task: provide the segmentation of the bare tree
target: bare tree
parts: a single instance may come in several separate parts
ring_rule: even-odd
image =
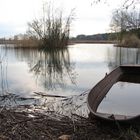
[[[120,9],[122,10],[115,10],[113,13],[113,14],[110,26],[111,26],[111,30],[116,32],[120,33],[120,41],[122,41],[123,36],[126,32],[130,32],[130,31],[139,29],[140,27],[140,13],[134,10],[130,12],[128,10],[124,10]]]
[[[131,8],[135,8],[137,4],[140,4],[140,0],[122,0],[122,4],[120,8],[125,9],[127,9],[131,7]],[[94,1],[92,2],[97,4],[102,2],[105,3],[109,3],[109,1],[107,0],[92,0]],[[113,1],[114,0],[112,0],[112,1]]]
[[[59,47],[63,47],[67,45],[69,37],[70,31],[71,21],[72,23],[73,17],[73,9],[71,12],[66,18],[63,17],[63,13],[62,10],[58,9],[53,11],[53,7],[52,9],[50,5],[49,6],[43,5],[43,11],[42,18],[33,20],[31,23],[28,23],[28,34],[30,34],[30,36],[35,36],[39,41],[41,46],[43,46],[45,48],[50,47],[54,48]]]

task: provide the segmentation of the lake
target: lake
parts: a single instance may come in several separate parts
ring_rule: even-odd
[[[62,113],[75,112],[81,115],[87,115],[88,111],[86,103],[87,95],[91,88],[97,84],[104,76],[118,66],[122,64],[140,64],[140,49],[136,48],[123,48],[115,47],[111,44],[76,44],[74,45],[69,45],[68,49],[60,50],[49,50],[45,52],[35,49],[14,49],[11,47],[3,47],[1,44],[0,51],[0,89],[1,93],[0,98],[0,105],[12,106],[21,105],[32,105],[45,110],[56,110]],[[136,114],[140,112],[138,108],[140,96],[139,95],[139,85],[124,83],[117,83],[109,92],[106,97],[100,105],[98,111],[115,113]],[[130,99],[134,99],[133,104],[130,105]],[[135,89],[138,91],[134,94],[132,94],[132,90],[135,91]],[[123,105],[125,99],[125,107]],[[117,105],[113,105],[116,103],[117,101]]]

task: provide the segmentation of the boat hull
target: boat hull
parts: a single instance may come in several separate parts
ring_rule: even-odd
[[[90,117],[97,119],[109,121],[114,122],[114,121],[123,122],[134,122],[139,120],[140,122],[140,115],[134,116],[127,116],[123,115],[109,114],[101,113],[97,112],[97,109],[99,105],[106,95],[110,89],[115,83],[119,81],[126,82],[140,83],[140,66],[132,66],[128,65],[130,66],[120,66],[114,70],[109,74],[104,77],[96,86],[92,88],[88,95],[87,101],[88,107],[90,111]]]

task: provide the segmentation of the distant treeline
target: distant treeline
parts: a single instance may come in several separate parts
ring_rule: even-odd
[[[100,41],[114,41],[119,39],[120,37],[120,32],[115,32],[117,33],[103,33],[99,34],[87,35],[83,35],[85,34],[78,35],[75,37],[71,38],[71,40],[85,40]],[[134,34],[140,38],[140,28],[138,29],[133,29],[130,31],[124,31],[123,34]]]
[[[75,42],[79,43],[77,42],[81,43],[79,42],[83,43],[81,42],[89,43],[96,42],[100,41],[98,42],[103,42],[103,44],[106,40],[107,42],[112,41],[116,41],[117,39],[117,33],[101,33],[103,34],[88,35],[83,35],[85,34],[78,35],[75,37],[70,38],[70,41],[68,42],[73,43],[77,43]],[[20,35],[15,35],[13,39],[9,39],[1,38],[0,40],[0,44],[17,44],[19,47],[22,43],[22,45],[25,44],[30,44],[34,43],[32,41],[32,39],[26,37],[25,39],[25,35],[18,34]]]
[[[85,34],[78,35],[75,37],[70,38],[69,42],[70,44],[77,43],[109,43],[120,42],[121,38],[121,36],[125,36],[124,37],[129,39],[131,42],[135,40],[134,35],[133,37],[131,40],[130,38],[133,34],[140,39],[140,28],[137,29],[132,29],[129,31],[125,31],[113,33],[105,33],[89,35],[83,35]],[[0,44],[16,44],[18,46],[36,46],[38,43],[34,40],[36,39],[28,38],[28,36],[19,34],[20,35],[16,35],[12,38],[7,39],[3,38],[0,38]]]
[[[101,34],[88,35],[80,34],[82,35],[77,35],[74,39],[74,37],[70,39],[73,40],[86,40],[99,41],[112,41],[117,40],[117,33],[103,33]]]

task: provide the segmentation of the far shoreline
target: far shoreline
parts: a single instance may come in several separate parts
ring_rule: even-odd
[[[68,45],[77,44],[116,44],[117,42],[118,41],[104,40],[69,40]]]
[[[18,48],[16,49],[21,48],[27,48],[25,49],[30,48],[30,49],[32,48],[37,49],[35,48],[39,48],[34,42],[33,44],[27,41],[26,43],[22,40],[15,40],[17,41],[13,40],[1,40],[0,43],[0,45],[6,45],[6,47],[11,48]],[[111,44],[116,45],[117,43],[117,41],[107,40],[75,40],[69,39],[67,46],[68,45],[83,44]]]

